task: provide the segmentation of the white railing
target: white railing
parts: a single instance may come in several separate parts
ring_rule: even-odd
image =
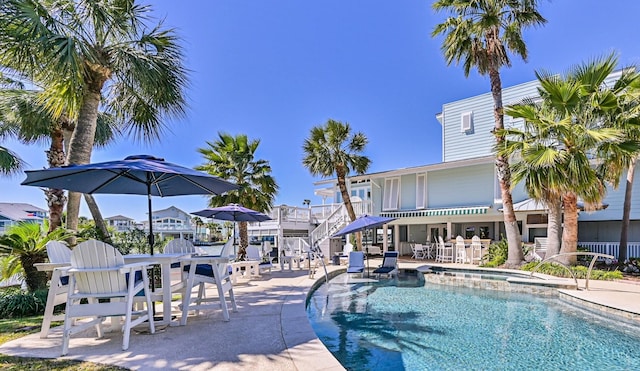
[[[337,210],[343,206],[343,203],[332,203],[334,204],[317,205],[311,206],[311,217],[316,221],[322,221],[326,219],[331,215]],[[358,201],[352,203],[356,216],[364,215],[365,214],[369,215],[373,215],[373,207],[371,201]]]
[[[320,244],[327,238],[337,231],[346,224],[346,221],[349,220],[347,211],[345,206],[342,203],[339,208],[335,209],[333,213],[327,216],[323,222],[311,232],[311,237],[310,235],[312,245]]]
[[[310,246],[308,242],[304,238],[300,237],[282,237],[282,243],[279,247],[279,255],[283,255],[283,250],[287,250],[290,253],[297,256],[302,256],[306,252],[310,250]]]
[[[614,256],[618,259],[619,253],[619,242],[583,242],[581,241],[577,243],[579,247],[586,248],[590,251],[595,253],[606,254]],[[640,257],[640,242],[627,242],[627,256],[631,258]]]
[[[284,205],[280,205],[273,208],[270,212],[266,213],[273,221],[279,222],[302,222],[309,223],[311,220],[311,209],[307,208],[291,206]]]

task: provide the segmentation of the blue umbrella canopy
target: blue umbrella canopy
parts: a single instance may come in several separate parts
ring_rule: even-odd
[[[362,215],[354,221],[349,224],[333,235],[333,237],[337,237],[361,231],[374,228],[379,227],[392,221],[397,218],[392,218],[377,216]]]
[[[152,226],[152,217],[151,196],[169,196],[207,194],[219,194],[240,188],[234,184],[202,172],[164,161],[164,159],[146,155],[127,156],[124,160],[78,165],[74,165],[38,170],[26,170],[27,178],[20,184],[25,185],[61,189],[90,194],[136,194],[148,196],[148,208],[151,252],[153,255],[153,246],[154,240]]]
[[[133,194],[157,196],[163,197],[168,196],[203,194],[220,194],[238,188],[238,186],[216,177],[185,167],[164,161],[164,159],[146,155],[128,156],[125,160],[75,165],[39,170],[26,170],[27,178],[20,184],[24,185],[63,189],[71,191],[92,194]]]
[[[230,204],[225,206],[213,208],[209,208],[191,213],[191,214],[214,219],[232,221],[263,222],[261,221],[272,220],[269,216],[254,210],[242,206],[237,204]]]

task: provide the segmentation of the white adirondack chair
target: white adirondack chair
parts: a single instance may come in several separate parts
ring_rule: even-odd
[[[40,338],[47,338],[50,327],[52,321],[59,321],[64,320],[64,314],[54,315],[54,307],[67,302],[68,283],[69,277],[65,275],[63,265],[70,265],[71,259],[71,250],[63,243],[59,241],[49,241],[46,246],[49,263],[53,266],[59,266],[58,269],[53,269],[43,320],[41,327]]]
[[[455,263],[462,263],[460,264],[466,263],[467,259],[465,242],[463,237],[461,236],[457,236],[456,239],[455,250],[456,254]]]
[[[256,262],[257,272],[254,273],[259,276],[261,272],[266,271],[270,273],[273,266],[270,261],[263,261],[263,257],[261,256],[260,249],[256,246],[247,246],[247,250],[246,261],[252,261]]]
[[[190,258],[185,260],[188,264],[188,273],[186,287],[182,300],[182,310],[181,325],[186,325],[189,310],[196,310],[196,315],[200,309],[209,309],[217,306],[213,304],[202,304],[215,301],[219,303],[219,307],[222,309],[224,321],[229,321],[229,316],[225,293],[229,292],[229,298],[231,302],[233,311],[237,311],[232,282],[229,272],[229,252],[231,245],[231,239],[223,248],[219,257],[203,256]],[[218,297],[205,298],[204,294],[203,284],[213,284],[217,286]],[[193,298],[193,288],[199,286],[197,297]]]
[[[475,234],[472,238],[471,251],[471,263],[474,264],[480,264],[482,261],[482,245],[480,237],[476,236]]]
[[[122,255],[113,247],[100,241],[90,240],[77,245],[71,252],[71,266],[69,270],[69,287],[64,326],[62,355],[67,355],[71,335],[95,325],[99,338],[103,336],[102,323],[107,316],[124,317],[123,340],[122,350],[128,350],[131,328],[148,321],[151,334],[155,331],[147,270],[151,264],[144,262],[125,264]],[[146,309],[139,311],[133,311],[134,297],[141,292],[145,295]],[[73,322],[77,318],[94,318],[90,321],[84,321]],[[136,272],[140,272],[141,280],[136,280]],[[86,299],[86,304],[81,300]]]

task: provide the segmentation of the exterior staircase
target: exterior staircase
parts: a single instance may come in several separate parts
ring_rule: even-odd
[[[325,257],[330,257],[330,250],[329,241],[331,236],[350,223],[350,219],[344,203],[337,208],[321,223],[311,232],[310,236],[311,246],[316,246],[320,248]],[[370,214],[371,204],[370,202],[354,202],[352,203],[356,217],[366,214]]]

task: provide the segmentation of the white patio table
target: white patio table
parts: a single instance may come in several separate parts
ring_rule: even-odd
[[[160,265],[161,269],[161,275],[162,285],[161,292],[154,292],[152,296],[153,301],[161,300],[163,304],[162,315],[162,319],[155,324],[177,326],[179,323],[171,321],[171,301],[172,293],[184,287],[184,282],[182,281],[172,286],[171,281],[171,264],[178,262],[182,259],[190,257],[190,253],[170,253],[168,254],[130,254],[122,256],[126,263],[143,262],[149,262]]]

